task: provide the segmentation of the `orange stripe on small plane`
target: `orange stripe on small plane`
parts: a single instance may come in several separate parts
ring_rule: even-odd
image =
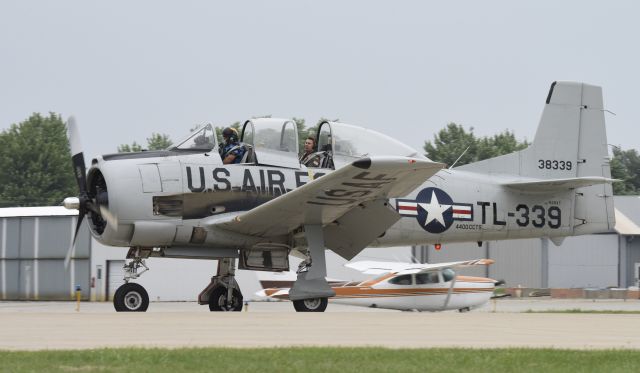
[[[274,288],[272,289],[265,289],[265,295],[268,296],[272,296],[272,295],[282,289],[277,288]]]
[[[337,295],[334,297],[340,299],[357,298],[385,298],[402,297],[425,296],[441,295],[442,296],[447,294],[447,292],[429,292],[421,291],[423,292],[407,293],[409,292],[399,293],[372,293],[370,292],[366,293],[343,295]],[[473,289],[475,290],[457,291],[453,291],[452,294],[457,295],[480,293],[488,293],[492,292],[491,289]]]
[[[463,276],[459,275],[456,277],[456,281],[463,282],[485,283],[495,283],[495,280],[488,278],[483,277]]]
[[[449,292],[449,288],[423,288],[397,289],[376,289],[368,287],[341,287],[332,289],[336,292],[336,296],[350,296],[359,295],[376,296],[393,295],[397,296],[410,295],[424,295],[425,293],[432,294],[446,294]],[[492,288],[454,288],[452,293],[490,292],[494,290]]]
[[[382,297],[387,298],[397,297],[420,296],[445,295],[449,293],[449,288],[420,288],[398,289],[375,289],[370,287],[353,286],[349,287],[332,287],[336,293],[335,298],[343,299],[348,298],[378,298]],[[485,288],[454,288],[451,293],[455,295],[492,292],[493,288],[483,287]],[[265,295],[278,299],[288,299],[288,294],[283,294],[273,295],[283,289],[265,289]]]
[[[363,282],[358,286],[372,286],[383,281],[392,277],[395,276],[395,273],[389,273]]]

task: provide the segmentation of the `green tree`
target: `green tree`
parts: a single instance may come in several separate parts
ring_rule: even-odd
[[[173,144],[168,135],[156,133],[152,133],[151,137],[147,138],[147,150],[161,150],[165,149],[169,147]],[[118,146],[117,151],[120,152],[139,152],[144,150],[141,145],[134,141],[131,145],[127,144],[122,144]]]
[[[315,135],[315,129],[311,128],[306,128],[305,119],[301,118],[295,118],[295,117],[291,119],[295,122],[297,128],[298,138],[298,148],[299,152],[303,152],[304,147],[304,143],[307,137]]]
[[[77,187],[73,172],[69,145],[66,135],[66,127],[60,116],[54,113],[44,116],[38,113],[34,113],[26,120],[18,124],[12,124],[10,128],[0,133],[0,207],[21,206],[58,205],[65,197],[77,195]]]
[[[640,191],[640,156],[635,149],[625,150],[615,147],[613,149],[613,157],[610,163],[612,178],[620,180],[619,182],[613,183],[613,191],[615,195],[637,195]]]
[[[122,144],[118,146],[117,150],[119,153],[126,152],[139,152],[143,150],[142,146],[136,142],[134,141],[131,145],[127,144]]]
[[[473,162],[476,158],[477,146],[477,140],[473,132],[473,127],[467,132],[462,126],[452,122],[446,125],[446,127],[435,134],[433,142],[429,141],[425,141],[424,149],[427,156],[433,160],[451,165],[462,155],[456,165],[461,165]]]
[[[527,141],[519,142],[512,131],[506,130],[496,135],[489,137],[483,137],[479,138],[474,135],[472,126],[467,132],[462,125],[454,123],[449,123],[446,127],[438,132],[434,137],[433,142],[429,141],[425,141],[424,149],[428,157],[434,160],[451,165],[460,157],[455,165],[458,166],[505,154],[511,153],[526,148],[529,144]]]
[[[496,157],[500,155],[508,154],[525,148],[530,145],[527,141],[519,142],[515,137],[514,133],[506,129],[505,131],[491,137],[487,137],[479,138],[477,142],[475,161]]]
[[[152,133],[152,136],[149,138],[147,138],[148,148],[150,150],[161,150],[169,148],[173,144],[168,135],[156,133]]]
[[[241,122],[237,121],[228,126],[217,126],[214,128],[216,133],[218,144],[224,144],[224,140],[222,136],[222,131],[227,127],[231,127],[237,130],[238,132],[238,137],[242,136]]]

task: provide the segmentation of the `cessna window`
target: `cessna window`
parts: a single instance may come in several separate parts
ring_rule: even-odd
[[[419,273],[415,275],[416,279],[416,284],[428,284],[439,283],[438,273],[436,272],[428,272],[426,273]]]
[[[210,151],[214,148],[215,144],[215,133],[212,128],[211,124],[207,124],[207,125],[198,130],[178,145],[172,148],[174,150],[197,150]]]
[[[442,271],[443,280],[444,282],[448,282],[453,280],[455,276],[455,272],[452,269],[448,268]]]
[[[411,275],[403,275],[392,278],[389,281],[390,284],[399,285],[410,285],[412,284],[412,280]]]

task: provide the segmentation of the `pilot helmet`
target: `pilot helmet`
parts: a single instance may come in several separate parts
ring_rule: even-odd
[[[237,142],[239,138],[239,137],[238,133],[236,129],[232,127],[226,127],[222,132],[222,134],[223,138],[227,139],[231,142]]]

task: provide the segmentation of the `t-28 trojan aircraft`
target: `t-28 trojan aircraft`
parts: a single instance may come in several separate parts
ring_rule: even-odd
[[[528,149],[451,169],[424,157],[413,149],[385,135],[356,126],[329,121],[321,122],[317,130],[316,168],[307,167],[298,161],[298,135],[293,120],[266,118],[245,121],[240,140],[245,149],[243,163],[224,165],[213,128],[208,124],[176,146],[165,150],[104,155],[93,159],[87,173],[75,123],[71,117],[68,126],[74,168],[79,187],[79,198],[66,198],[65,207],[79,209],[78,228],[86,215],[93,236],[106,245],[130,247],[125,268],[125,283],[115,293],[114,306],[117,311],[146,311],[149,299],[144,287],[132,282],[147,269],[144,261],[147,257],[217,259],[217,272],[198,298],[200,304],[208,304],[211,311],[239,311],[242,307],[242,295],[234,276],[235,270],[284,271],[289,269],[288,254],[304,257],[289,295],[297,311],[325,311],[328,297],[336,295],[326,280],[325,247],[349,260],[365,248],[535,237],[548,237],[557,245],[567,236],[607,231],[615,224],[601,87],[581,83],[556,82],[551,85],[535,139]]]

